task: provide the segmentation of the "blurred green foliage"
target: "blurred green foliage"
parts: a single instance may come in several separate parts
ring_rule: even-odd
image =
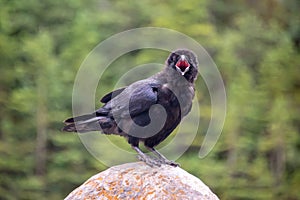
[[[300,185],[300,64],[300,2],[296,0],[279,1],[275,0],[252,1],[248,0],[206,0],[168,1],[148,0],[143,1],[99,0],[80,1],[76,0],[53,0],[35,1],[0,0],[0,189],[0,199],[61,199],[92,175],[106,168],[87,152],[77,135],[61,133],[62,120],[71,115],[72,86],[77,70],[88,53],[100,42],[114,34],[131,28],[153,26],[175,29],[193,38],[203,45],[215,61],[224,79],[228,101],[228,112],[223,132],[217,144],[211,153],[203,159],[198,159],[198,153],[210,116],[209,96],[200,77],[197,81],[197,95],[200,103],[202,119],[198,134],[190,148],[179,160],[182,168],[199,177],[215,191],[221,199],[300,199],[299,189]],[[168,54],[150,50],[137,52],[117,61],[114,66],[133,66],[141,62],[163,62]],[[99,86],[98,97],[109,91],[127,67],[121,70],[111,70],[104,75],[104,83]],[[123,138],[115,138],[115,144]]]

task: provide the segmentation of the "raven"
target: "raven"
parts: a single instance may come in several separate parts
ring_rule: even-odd
[[[185,49],[179,49],[171,53],[167,59],[164,69],[156,74],[146,79],[135,82],[128,86],[114,91],[104,96],[100,101],[105,104],[93,113],[65,119],[62,131],[82,133],[92,131],[100,131],[105,134],[113,134],[122,136],[126,138],[131,146],[138,154],[138,158],[151,166],[159,166],[162,164],[168,164],[174,166],[178,166],[178,164],[166,158],[154,148],[156,146],[169,136],[173,130],[177,127],[183,117],[187,115],[190,111],[192,106],[192,100],[195,94],[194,83],[198,74],[198,63],[196,55],[192,51]],[[157,157],[151,157],[142,152],[139,146],[139,142],[143,142],[145,147]]]

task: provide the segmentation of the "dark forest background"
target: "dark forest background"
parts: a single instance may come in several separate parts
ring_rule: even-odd
[[[168,0],[164,1],[154,0],[137,1],[105,0],[42,0],[0,0],[0,199],[61,199],[91,176],[107,168],[86,151],[77,134],[60,133],[63,120],[72,114],[72,89],[76,73],[84,59],[98,43],[115,34],[132,28],[152,26],[174,29],[195,39],[207,50],[217,65],[223,77],[227,94],[227,116],[222,134],[217,144],[209,155],[202,159],[198,157],[199,146],[202,142],[205,125],[200,125],[199,132],[193,144],[178,161],[182,168],[202,179],[222,199],[300,199],[300,55],[300,1],[296,0],[200,0]],[[200,123],[210,120],[210,99],[202,84],[197,84],[197,96],[202,110]],[[158,56],[157,60],[163,61],[167,53],[161,56],[153,50],[136,52],[119,61],[122,66],[142,59],[146,61]],[[97,94],[99,98],[111,89],[121,72],[117,71],[109,71]],[[121,142],[122,138],[117,138],[114,142]]]

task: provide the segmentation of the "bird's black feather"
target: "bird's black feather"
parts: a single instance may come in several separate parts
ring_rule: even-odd
[[[149,110],[151,106],[155,104],[157,100],[157,95],[155,91],[154,93],[153,87],[157,87],[157,84],[153,83],[149,83],[148,81],[143,80],[134,83],[127,87],[123,92],[112,99],[103,106],[104,109],[109,110],[111,115],[115,117],[125,118],[130,116],[132,117],[144,112],[144,111]]]
[[[69,132],[85,132],[98,130],[106,134],[114,134],[124,136],[128,139],[128,143],[136,150],[145,162],[149,162],[145,155],[138,149],[139,142],[145,142],[143,144],[156,154],[167,163],[169,162],[153,148],[165,139],[178,125],[183,117],[190,112],[194,95],[194,81],[196,80],[198,72],[198,62],[194,53],[188,50],[178,50],[171,53],[166,62],[166,66],[164,70],[146,79],[135,82],[124,88],[118,89],[104,96],[101,100],[104,105],[93,113],[71,118],[64,121],[65,125],[63,130]],[[130,130],[134,127],[132,123],[138,126],[144,127],[151,123],[149,112],[154,105],[159,105],[163,107],[166,113],[166,120],[159,131],[155,134],[149,134],[141,131],[134,136],[130,134]],[[163,115],[159,109],[153,110],[155,117],[159,119]],[[178,61],[180,59],[185,59],[184,62]],[[186,64],[180,67],[180,63]],[[123,124],[126,128],[121,127]]]
[[[107,94],[101,98],[100,102],[102,103],[106,103],[108,102],[113,98],[120,94],[126,87],[125,88],[121,88]]]

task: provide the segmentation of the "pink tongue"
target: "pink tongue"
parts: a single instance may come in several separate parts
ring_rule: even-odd
[[[184,61],[178,61],[176,64],[176,66],[180,68],[182,70],[183,70],[188,67],[189,67],[189,63],[188,62],[183,60]]]

